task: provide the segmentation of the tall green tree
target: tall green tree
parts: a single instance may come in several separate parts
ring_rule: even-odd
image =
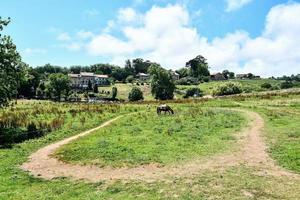
[[[151,77],[151,92],[155,99],[163,100],[172,99],[174,98],[174,95],[175,85],[171,76],[170,73],[157,64],[152,64],[154,65],[151,65],[149,70]]]
[[[19,80],[22,70],[23,65],[21,61],[21,57],[17,51],[16,45],[13,42],[10,36],[4,35],[1,33],[6,26],[10,23],[10,18],[7,19],[9,20],[3,20],[0,16],[0,107],[8,105],[9,101],[14,97],[17,95],[18,80]]]
[[[188,77],[190,72],[189,73],[189,69],[187,68],[181,68],[178,70],[176,70],[176,73],[178,73],[180,78]]]
[[[18,93],[19,97],[21,95],[28,98],[31,98],[35,96],[36,92],[41,80],[41,74],[39,74],[36,70],[32,68],[27,65],[24,65],[22,73],[22,75],[19,80]]]
[[[70,80],[68,76],[61,73],[56,73],[58,74],[51,74],[49,77],[49,82],[48,89],[50,92],[52,97],[59,101],[61,100],[62,95],[68,95],[68,94],[70,91]]]
[[[112,89],[112,99],[116,99],[117,93],[117,89],[118,88],[114,87]]]
[[[128,58],[125,62],[125,70],[128,75],[134,75],[134,71],[135,71],[130,60]]]
[[[210,75],[208,64],[206,58],[200,55],[195,58],[191,60],[186,63],[186,67],[191,69],[190,70],[191,76],[198,78],[200,78],[205,77]]]
[[[132,62],[132,67],[133,67],[136,74],[141,73],[148,73],[148,70],[152,63],[149,60],[145,61],[141,58],[135,58],[137,59],[133,59]]]

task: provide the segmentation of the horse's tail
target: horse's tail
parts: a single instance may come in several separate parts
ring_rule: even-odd
[[[161,108],[157,107],[157,114],[160,114],[160,109]]]

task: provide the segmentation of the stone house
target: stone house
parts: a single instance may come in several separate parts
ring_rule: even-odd
[[[71,83],[71,87],[76,88],[84,89],[88,88],[88,85],[90,81],[93,86],[96,85],[109,85],[108,76],[106,75],[99,75],[92,73],[86,72],[82,72],[79,74],[68,74],[69,78],[70,76]]]

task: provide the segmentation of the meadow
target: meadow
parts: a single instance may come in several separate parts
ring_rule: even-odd
[[[85,164],[93,164],[101,166],[123,167],[126,166],[136,166],[154,163],[165,165],[176,162],[181,162],[226,151],[232,147],[235,142],[235,138],[234,133],[240,129],[245,124],[245,120],[241,114],[236,112],[226,110],[202,109],[195,105],[184,104],[179,106],[175,105],[176,115],[165,115],[157,116],[155,109],[126,116],[107,127],[96,132],[91,135],[78,140],[75,142],[65,146],[58,151],[56,155],[64,161]]]
[[[175,98],[178,99],[182,99],[187,89],[196,87],[200,89],[203,93],[203,95],[212,95],[213,89],[217,86],[226,82],[230,81],[240,83],[242,86],[244,93],[260,92],[264,91],[273,90],[278,90],[280,89],[280,85],[283,81],[280,80],[266,79],[244,80],[234,79],[233,80],[219,81],[213,81],[201,83],[198,85],[177,85],[176,87],[175,94]],[[104,91],[108,92],[112,90],[112,87],[116,87],[118,90],[117,98],[120,99],[124,100],[128,100],[128,95],[132,88],[135,87],[139,87],[143,93],[145,101],[146,100],[153,100],[153,96],[151,94],[151,89],[150,85],[145,84],[143,85],[139,84],[139,85],[128,83],[117,83],[111,86],[99,87],[99,92]],[[269,89],[263,88],[260,86],[265,83],[267,83],[271,84],[272,88]],[[299,89],[300,85],[293,86]]]
[[[11,112],[24,111],[32,121],[43,119],[49,123],[56,118],[65,118],[63,125],[57,129],[53,129],[45,135],[14,144],[8,148],[0,148],[0,199],[252,199],[300,199],[300,179],[287,176],[277,176],[261,172],[259,168],[245,165],[230,166],[220,170],[207,169],[188,177],[170,177],[166,180],[157,180],[150,182],[139,180],[128,180],[100,181],[96,183],[91,183],[84,181],[75,181],[65,177],[48,180],[32,176],[18,167],[25,162],[30,154],[47,145],[96,126],[107,120],[120,115],[125,115],[112,125],[62,147],[61,152],[67,153],[77,149],[76,154],[61,158],[73,162],[89,164],[94,162],[98,165],[118,167],[125,165],[129,167],[151,162],[156,162],[166,166],[176,163],[183,159],[192,160],[199,156],[209,158],[214,154],[229,153],[240,147],[234,138],[236,131],[241,129],[248,120],[237,112],[220,111],[219,107],[230,108],[236,108],[258,112],[263,117],[265,124],[263,133],[264,139],[267,144],[267,151],[279,166],[292,173],[299,174],[300,169],[299,158],[300,140],[299,142],[300,96],[298,91],[292,94],[286,93],[273,95],[267,94],[244,97],[234,97],[205,100],[193,100],[169,102],[178,113],[174,116],[163,116],[156,118],[154,107],[157,103],[110,105],[69,104],[30,102],[19,102],[14,108],[9,108],[4,112]],[[178,127],[180,123],[174,123],[173,118],[181,118],[183,128],[179,130],[168,130],[169,126]],[[158,154],[156,147],[161,147],[157,142],[165,143],[163,151],[167,153],[168,157]],[[58,114],[52,114],[49,110],[52,106],[66,113]],[[196,112],[194,117],[185,114],[186,112],[191,113],[189,109],[202,111]],[[35,115],[30,114],[35,108],[45,112]],[[149,135],[149,140],[146,146],[138,144],[142,140],[147,140]],[[82,110],[73,117],[69,110]],[[143,151],[151,153],[151,157],[143,157]],[[80,122],[81,117],[85,115],[85,123]],[[95,110],[91,115],[86,110]],[[191,120],[191,123],[185,122],[185,118]],[[210,124],[219,125],[213,129]],[[102,112],[95,111],[97,106]],[[203,128],[195,129],[198,124]],[[112,161],[105,156],[112,156]],[[125,139],[118,142],[118,138]],[[179,150],[179,144],[183,144]],[[125,148],[125,154],[121,153]],[[138,123],[133,123],[134,119]],[[130,150],[130,146],[134,151]]]

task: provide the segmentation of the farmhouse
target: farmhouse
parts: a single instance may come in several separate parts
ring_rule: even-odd
[[[215,73],[210,75],[211,80],[219,81],[220,80],[225,80],[226,79],[223,75],[222,73]]]
[[[139,80],[144,81],[148,80],[150,77],[150,75],[148,74],[142,73],[138,73],[137,76],[139,79]]]
[[[86,72],[82,72],[79,74],[68,74],[69,78],[70,76],[71,83],[71,87],[83,89],[88,88],[89,82],[93,85],[109,85],[108,76],[106,75],[99,75],[92,73]]]

